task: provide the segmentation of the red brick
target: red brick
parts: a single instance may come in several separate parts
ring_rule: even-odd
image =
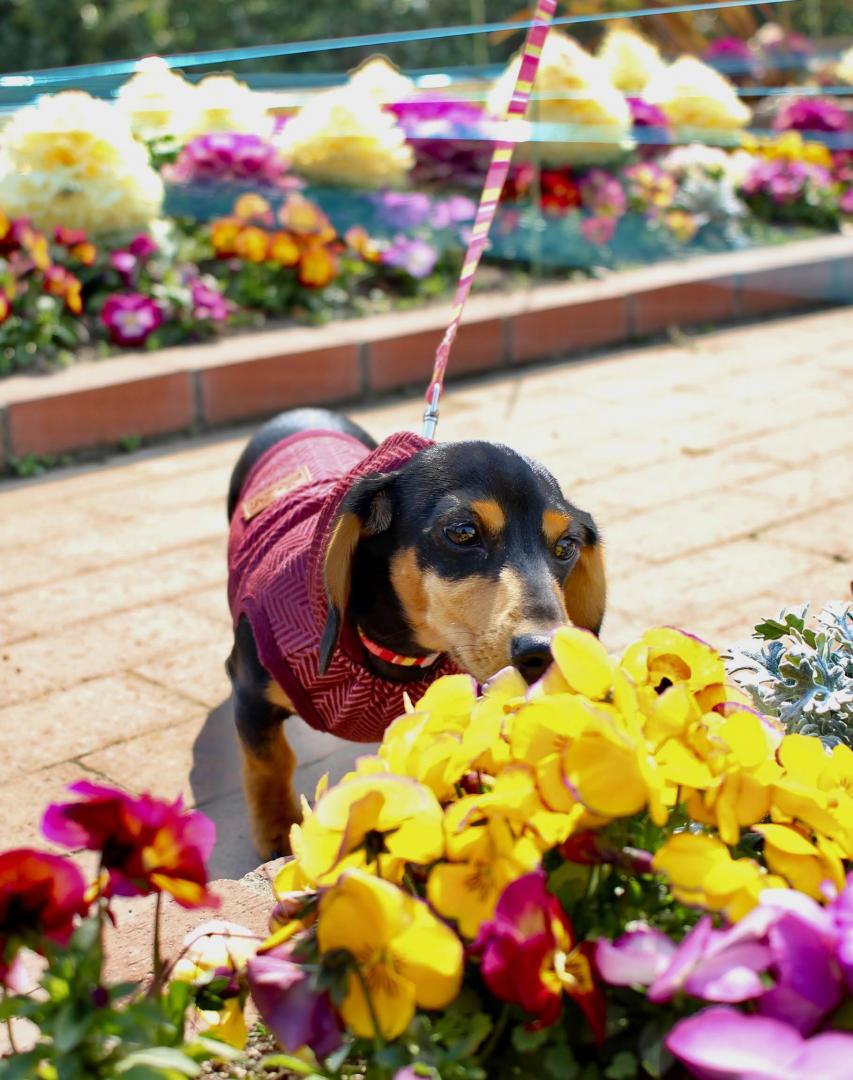
[[[271,414],[280,409],[294,406],[342,401],[359,396],[361,389],[358,346],[351,344],[286,355],[270,356],[212,368],[200,371],[204,420],[210,424]]]
[[[822,302],[831,302],[837,298],[837,290],[834,278],[834,262],[829,260],[792,267],[773,269],[742,275],[740,282],[740,313],[747,316],[794,310]]]
[[[380,392],[421,383],[426,388],[432,369],[436,351],[444,332],[442,328],[371,341],[368,347],[368,384],[370,389]],[[503,320],[498,318],[463,324],[460,328],[453,346],[447,377],[491,370],[503,366],[504,338]]]
[[[191,375],[184,371],[106,385],[76,392],[39,397],[9,404],[7,408],[7,422],[12,453],[17,456],[29,454],[49,454],[115,443],[124,436],[146,436],[171,433],[191,428],[195,420]],[[156,365],[156,357],[150,360],[153,369]]]
[[[730,277],[713,280],[683,283],[636,293],[634,300],[634,332],[638,337],[655,334],[674,326],[683,326],[710,323],[731,319],[735,312],[735,298],[734,281]]]
[[[567,353],[623,342],[627,335],[626,306],[624,296],[545,308],[516,315],[512,322],[512,364],[520,364],[563,355]]]

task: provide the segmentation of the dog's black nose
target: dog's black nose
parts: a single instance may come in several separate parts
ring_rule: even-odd
[[[548,637],[537,635],[523,635],[512,639],[511,656],[512,663],[529,685],[533,683],[542,676],[552,660],[550,641]]]

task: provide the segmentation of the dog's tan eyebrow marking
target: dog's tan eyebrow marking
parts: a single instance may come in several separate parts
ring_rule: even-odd
[[[478,500],[471,503],[471,510],[475,513],[486,530],[493,535],[497,535],[505,528],[506,518],[503,510],[496,500]]]
[[[571,515],[563,511],[552,509],[547,509],[543,512],[542,519],[542,530],[549,543],[554,544],[563,536],[572,523]]]

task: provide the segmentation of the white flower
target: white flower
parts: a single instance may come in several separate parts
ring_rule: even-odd
[[[665,65],[656,46],[640,34],[633,30],[617,26],[608,31],[598,51],[598,57],[607,69],[615,86],[626,94],[633,95],[642,95],[645,87],[650,80],[665,69]]]
[[[853,46],[851,46],[842,55],[835,68],[835,75],[838,81],[853,86]]]
[[[348,85],[318,94],[286,125],[279,140],[282,151],[296,171],[312,181],[366,188],[397,187],[403,183],[414,162],[413,152],[393,115],[383,110],[373,97]]]
[[[144,227],[159,214],[163,196],[162,180],[150,165],[145,147],[134,138],[127,116],[115,107],[79,91],[69,91],[41,98],[37,104],[17,111],[4,131],[3,157],[0,161],[0,208],[10,217],[28,216],[38,228],[50,229],[57,225],[98,233]]]
[[[134,133],[144,141],[164,136],[184,137],[190,126],[195,108],[195,87],[172,70],[161,57],[146,57],[138,63],[136,73],[120,87],[117,96],[117,106],[128,118]]]
[[[755,156],[741,148],[731,154],[722,148],[707,146],[699,142],[673,148],[660,160],[661,168],[679,179],[691,172],[702,172],[715,174],[723,178],[737,189],[755,162]]]
[[[194,88],[193,115],[190,122],[188,134],[192,136],[218,132],[234,132],[267,136],[271,135],[274,127],[274,118],[269,110],[266,96],[253,91],[245,84],[228,75],[208,75]]]
[[[391,63],[383,56],[372,56],[350,74],[349,84],[354,90],[368,94],[381,104],[403,100],[413,94],[415,87],[414,81],[402,74],[396,66]]]
[[[535,93],[527,114],[529,120],[547,125],[559,125],[566,130],[554,132],[561,142],[535,141],[518,146],[518,159],[537,160],[550,165],[587,164],[613,160],[629,143],[629,134],[632,124],[629,106],[621,92],[615,88],[604,65],[584,51],[574,40],[553,29],[546,38],[535,82]],[[498,79],[488,98],[488,107],[493,114],[503,116],[512,94],[520,63],[520,57],[516,57]]]
[[[685,134],[693,133],[705,140],[730,137],[749,123],[751,112],[739,99],[735,88],[725,77],[705,63],[693,57],[683,56],[653,78],[646,88],[644,95],[647,100],[660,106],[676,129]]]

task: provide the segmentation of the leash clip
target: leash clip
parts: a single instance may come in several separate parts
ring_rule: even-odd
[[[437,381],[433,386],[432,390],[432,394],[423,416],[423,437],[428,439],[433,440],[435,435],[439,414],[439,410],[438,406],[441,389],[440,385]]]

